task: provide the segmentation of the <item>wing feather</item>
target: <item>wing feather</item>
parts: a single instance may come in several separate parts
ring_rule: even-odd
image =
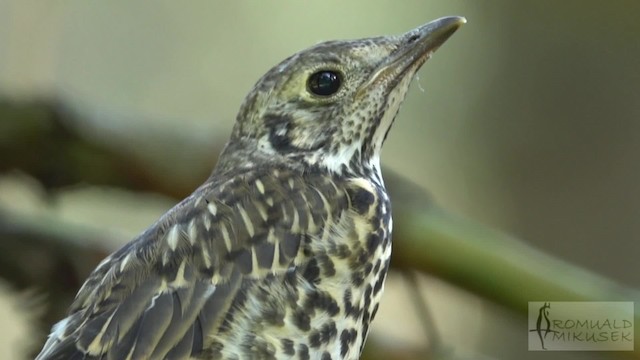
[[[326,207],[327,203],[347,203],[330,183],[334,196],[319,195],[316,182],[312,188],[298,175],[289,174],[289,181],[281,181],[287,172],[283,170],[277,174],[251,173],[233,178],[224,184],[209,183],[179,204],[152,227],[104,261],[92,274],[79,292],[68,317],[55,327],[37,360],[66,359],[187,359],[201,353],[212,341],[211,335],[218,331],[244,283],[279,274],[283,277],[287,270],[295,266],[305,232],[322,228],[322,222],[331,217],[331,210]]]
[[[196,352],[194,348],[194,335],[197,324],[187,329],[187,331],[177,344],[166,354],[165,359],[170,360],[177,359],[181,359],[188,358],[191,354]],[[165,349],[158,349],[153,352],[152,358],[158,358],[159,354],[165,351]],[[198,350],[202,347],[201,342],[197,347]],[[199,336],[201,333],[199,331]]]
[[[156,295],[142,316],[141,323],[136,335],[136,343],[132,354],[132,358],[137,359],[149,358],[155,348],[156,348],[168,327],[172,324],[172,319],[174,312],[173,296],[169,293],[164,293]]]

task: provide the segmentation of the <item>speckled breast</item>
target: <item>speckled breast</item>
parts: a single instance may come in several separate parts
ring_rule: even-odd
[[[255,281],[245,280],[211,347],[205,358],[218,359],[355,359],[359,358],[370,324],[378,308],[391,253],[391,210],[389,200],[383,187],[364,178],[339,181],[323,179],[322,183],[304,184],[318,193],[337,191],[339,200],[316,207],[315,212],[322,214],[317,222],[324,226],[308,227],[303,237],[297,255],[296,266],[291,267],[284,276],[272,275]],[[317,214],[305,214],[306,220],[315,218]]]

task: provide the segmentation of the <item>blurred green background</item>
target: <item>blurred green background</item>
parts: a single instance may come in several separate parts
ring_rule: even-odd
[[[633,288],[639,288],[640,175],[640,2],[631,0],[492,1],[256,1],[134,2],[36,1],[0,0],[0,206],[22,214],[40,214],[111,233],[127,241],[206,177],[228,135],[243,97],[265,70],[292,53],[320,41],[400,33],[444,15],[466,15],[468,21],[420,71],[384,148],[382,163],[428,190],[440,207],[517,236],[536,247]],[[614,355],[603,353],[528,353],[525,317],[427,274],[421,281],[442,340],[456,352],[474,359],[484,356],[501,359],[603,359]],[[131,167],[92,168],[93,160],[77,160],[86,176],[65,181],[57,164],[76,153],[42,149],[51,138],[11,133],[28,119],[37,118],[49,102],[73,119],[62,123],[102,151],[112,152],[136,164],[146,164],[132,185],[98,181],[118,170],[131,171]],[[393,273],[370,340],[396,352],[399,358],[411,358],[406,349],[420,349],[427,340],[411,308],[404,281]],[[15,308],[27,295],[8,286],[0,316],[17,321],[11,333],[1,337],[0,358],[13,359],[28,351],[30,332],[39,342],[42,335],[28,325],[34,316],[26,306]],[[46,168],[47,179],[63,187],[48,190],[24,172],[22,157],[33,168]]]

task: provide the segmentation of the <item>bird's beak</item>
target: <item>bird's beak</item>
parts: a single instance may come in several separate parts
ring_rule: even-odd
[[[386,81],[392,87],[408,74],[413,75],[440,46],[459,28],[466,23],[466,18],[458,16],[451,16],[437,19],[410,31],[394,39],[395,50],[385,59],[373,73],[366,83],[361,86],[360,91],[367,91],[371,85],[380,81]]]

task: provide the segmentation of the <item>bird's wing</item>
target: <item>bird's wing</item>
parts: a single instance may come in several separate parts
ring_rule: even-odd
[[[204,186],[177,206],[138,238],[104,260],[90,276],[79,292],[67,318],[56,324],[37,360],[66,359],[183,359],[199,353],[207,343],[207,336],[216,332],[244,281],[262,278],[270,274],[281,274],[295,265],[294,260],[302,249],[304,233],[320,231],[332,213],[348,207],[348,196],[328,180],[310,181],[283,171],[274,174],[246,175],[221,184]]]

